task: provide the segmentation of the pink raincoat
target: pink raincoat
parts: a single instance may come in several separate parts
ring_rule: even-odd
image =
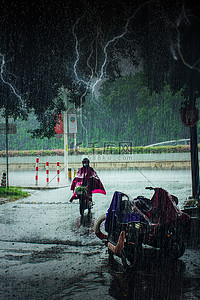
[[[87,186],[87,195],[89,199],[92,199],[92,193],[101,193],[105,195],[107,193],[106,192],[102,183],[96,172],[93,168],[89,166],[88,168],[83,168],[85,167],[80,168],[76,174],[75,178],[73,180],[71,186],[71,191],[72,189],[74,193],[70,200],[71,203],[74,199],[78,199],[78,197],[76,193],[75,188],[81,185],[86,186]]]

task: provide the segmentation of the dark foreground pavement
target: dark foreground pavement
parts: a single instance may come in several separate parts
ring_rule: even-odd
[[[61,244],[54,242],[49,243],[25,242],[0,242],[0,254],[1,258],[0,269],[0,299],[3,300],[17,299],[21,300],[36,299],[100,299],[143,299],[176,300],[200,299],[200,254],[199,249],[187,249],[182,258],[175,262],[166,261],[162,262],[157,257],[155,253],[148,251],[145,257],[145,261],[137,269],[124,272],[120,261],[116,258],[113,262],[109,262],[108,255],[105,247],[94,240],[90,245],[82,245],[65,242]]]
[[[114,186],[111,174],[103,173],[101,177],[106,186],[107,196],[95,195],[95,204],[92,211],[93,216],[90,222],[80,222],[78,203],[74,202],[70,204],[67,200],[72,196],[69,187],[53,189],[32,190],[30,198],[0,205],[0,300],[7,300],[15,299],[20,300],[69,300],[77,299],[96,300],[101,299],[166,300],[192,300],[200,299],[200,249],[192,243],[183,256],[177,262],[163,261],[158,257],[157,252],[149,249],[145,251],[145,259],[137,268],[124,273],[120,259],[116,258],[113,262],[109,262],[108,255],[106,248],[94,234],[93,227],[95,220],[107,210],[114,191],[118,189],[124,191],[134,191],[134,195],[142,195],[146,185],[140,177],[131,173],[131,180],[127,181],[128,172],[121,174],[113,173],[115,180]],[[151,172],[151,179],[161,187],[164,181],[177,196],[185,195],[185,182],[179,182],[182,173],[175,172],[173,177],[169,174],[159,174],[159,183],[157,171],[154,178]],[[16,177],[24,179],[28,177],[20,174]],[[194,231],[194,240],[198,232]]]

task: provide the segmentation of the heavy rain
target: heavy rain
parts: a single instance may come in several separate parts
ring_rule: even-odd
[[[29,1],[1,1],[0,40],[0,164],[1,179],[0,194],[0,299],[49,299],[126,299],[185,300],[200,299],[199,208],[200,185],[199,176],[199,137],[200,79],[199,75],[200,25],[200,6],[186,0],[182,1],[177,0],[164,3],[160,0],[146,1],[88,1]]]
[[[106,245],[99,240],[94,233],[94,224],[98,217],[108,210],[114,191],[119,190],[123,192],[129,192],[132,196],[143,195],[149,198],[153,195],[152,191],[148,191],[143,188],[149,184],[148,180],[136,170],[128,171],[122,170],[120,171],[98,171],[99,175],[107,191],[107,195],[95,194],[91,217],[86,212],[82,219],[79,213],[79,205],[77,199],[70,204],[69,200],[72,194],[62,173],[60,188],[56,188],[52,181],[47,190],[32,190],[30,197],[11,202],[1,206],[1,295],[1,299],[10,299],[14,296],[18,299],[70,299],[87,298],[91,299],[103,297],[107,299],[140,299],[153,297],[153,299],[198,299],[199,293],[199,273],[198,268],[199,258],[197,249],[187,249],[183,257],[176,262],[161,262],[151,248],[145,256],[145,264],[141,267],[124,272],[121,262],[117,257],[110,263]],[[182,205],[187,195],[191,194],[191,180],[190,171],[156,171],[144,170],[144,175],[160,186],[177,195]],[[20,172],[10,172],[10,184],[14,181],[19,185],[23,184],[33,186],[35,172]],[[45,187],[46,172],[42,171],[40,175],[40,181]]]

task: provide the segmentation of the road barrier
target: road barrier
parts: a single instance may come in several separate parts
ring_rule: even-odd
[[[58,185],[60,181],[60,174],[59,161],[57,161],[57,181]]]
[[[46,181],[48,185],[49,183],[49,162],[46,162]]]
[[[36,176],[35,174],[36,187],[38,184],[38,177],[39,165],[38,167],[39,163],[39,159],[37,156],[36,161]]]
[[[38,185],[39,173],[39,159],[37,156],[36,160],[36,164],[35,171],[36,171],[35,180],[36,186]],[[49,183],[49,161],[46,161],[45,167],[46,169],[46,182],[48,186]],[[61,162],[57,161],[57,170],[55,178],[56,176],[57,178],[57,182],[59,185],[60,181],[60,163]],[[75,177],[77,169],[73,169],[73,173],[72,170],[72,168],[68,168],[68,178],[71,182],[72,179],[72,172],[74,176]]]
[[[68,178],[71,182],[72,178],[72,169],[70,168],[68,168]]]

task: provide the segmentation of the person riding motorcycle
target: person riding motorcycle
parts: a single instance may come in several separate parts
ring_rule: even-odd
[[[86,187],[86,191],[88,200],[90,202],[92,202],[92,193],[101,193],[105,195],[107,193],[106,192],[102,183],[96,171],[91,167],[89,166],[90,162],[88,158],[84,158],[82,162],[82,166],[77,172],[75,177],[72,182],[70,190],[71,189],[74,193],[70,200],[71,203],[74,199],[78,199],[78,196],[76,192],[76,188],[79,186]]]

